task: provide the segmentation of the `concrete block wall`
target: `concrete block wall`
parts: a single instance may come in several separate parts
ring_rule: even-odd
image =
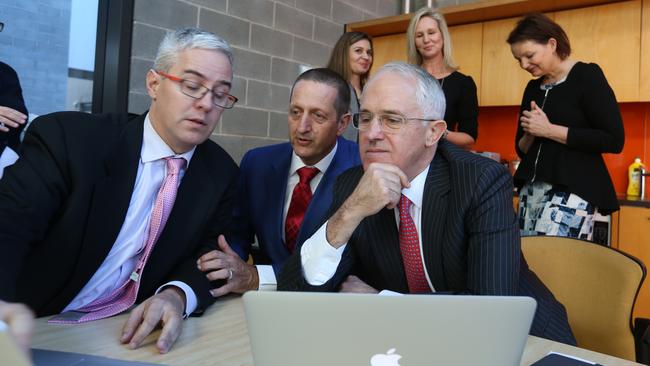
[[[30,1],[8,0],[0,0],[0,21],[5,22],[5,28],[0,34],[0,60],[8,64],[16,70],[23,90],[23,96],[29,112],[38,115],[66,109],[66,102],[68,71],[68,56],[71,0]]]
[[[232,91],[239,99],[236,107],[225,112],[212,138],[228,151],[237,163],[249,148],[287,141],[287,112],[290,87],[300,72],[302,66],[324,66],[328,60],[332,47],[345,28],[343,24],[398,14],[401,0],[135,0],[129,102],[129,112],[141,113],[148,108],[149,100],[144,87],[144,77],[148,69],[152,67],[158,43],[167,31],[184,26],[197,26],[214,32],[225,38],[233,46],[235,55],[234,84]]]

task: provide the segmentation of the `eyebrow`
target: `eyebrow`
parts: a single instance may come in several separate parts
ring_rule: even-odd
[[[184,70],[183,74],[190,74],[195,75],[202,79],[207,79],[205,75],[198,71],[191,69],[188,69]],[[218,85],[224,85],[230,87],[232,86],[232,82],[225,80],[217,80]]]

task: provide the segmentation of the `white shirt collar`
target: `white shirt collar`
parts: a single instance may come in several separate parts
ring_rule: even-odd
[[[332,161],[335,155],[337,148],[338,142],[336,142],[332,150],[323,158],[317,163],[313,166],[319,169],[320,173],[325,173]],[[296,174],[297,170],[307,165],[304,163],[300,157],[296,155],[295,151],[292,151],[292,157],[291,164],[289,172],[289,176]]]
[[[424,187],[430,166],[431,165],[427,165],[425,169],[414,178],[410,183],[410,187],[402,189],[402,194],[406,196],[414,205],[421,209],[422,205]]]
[[[141,159],[142,163],[146,163],[172,156],[186,159],[186,169],[188,168],[196,147],[182,154],[176,154],[162,139],[154,129],[148,114],[145,117],[143,132],[143,142],[141,152]]]

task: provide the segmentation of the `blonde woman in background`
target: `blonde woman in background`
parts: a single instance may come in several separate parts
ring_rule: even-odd
[[[366,81],[373,63],[373,51],[372,40],[368,34],[356,31],[345,33],[341,36],[333,48],[329,61],[326,67],[336,72],[344,78],[350,85],[351,92],[350,103],[350,114],[359,113],[359,97]],[[356,140],[357,131],[350,126],[344,134],[345,137],[351,140]]]
[[[420,66],[439,81],[446,99],[446,109],[444,118],[448,127],[447,140],[467,149],[471,148],[475,142],[478,134],[478,104],[476,86],[472,78],[459,72],[453,58],[451,40],[447,25],[443,15],[439,12],[429,7],[423,7],[416,12],[410,22],[407,33],[407,50],[409,63]]]

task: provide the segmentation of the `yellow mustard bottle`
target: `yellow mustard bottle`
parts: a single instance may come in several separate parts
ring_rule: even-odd
[[[641,175],[645,167],[641,161],[639,157],[636,157],[633,163],[629,165],[628,170],[628,182],[627,195],[633,197],[641,197]]]

